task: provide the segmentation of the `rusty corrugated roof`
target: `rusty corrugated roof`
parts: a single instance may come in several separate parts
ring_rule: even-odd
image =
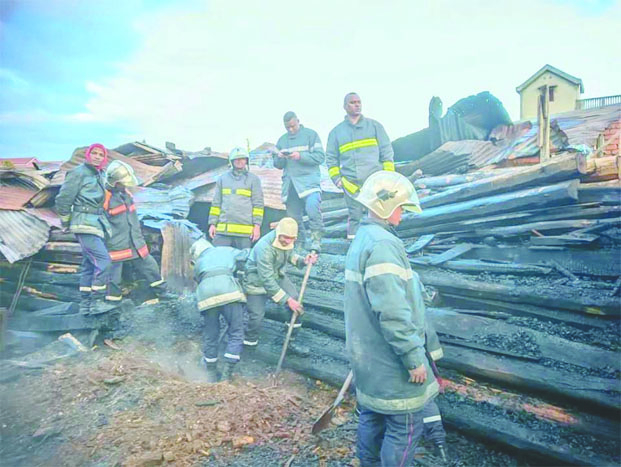
[[[34,169],[38,169],[40,162],[34,157],[19,157],[15,158],[0,158],[0,168],[15,169],[22,169],[27,168]]]
[[[36,191],[22,186],[13,186],[10,185],[6,186],[0,186],[0,210],[20,210],[36,193]]]
[[[129,157],[127,157],[113,150],[108,150],[108,156],[109,160],[119,160],[131,166],[142,185],[147,186],[157,181],[164,176],[177,172],[178,168],[172,163],[167,164],[163,167],[147,165]],[[52,185],[61,185],[63,182],[67,171],[68,171],[80,164],[84,161],[84,154],[87,147],[83,147],[75,150],[70,160],[63,163],[59,170],[54,176],[51,181]]]
[[[49,237],[49,232],[50,228],[48,224],[29,213],[24,211],[0,210],[0,251],[9,262],[12,263],[35,254],[44,246]]]

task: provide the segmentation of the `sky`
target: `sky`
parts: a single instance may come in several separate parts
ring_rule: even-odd
[[[329,131],[343,119],[342,96],[353,90],[361,96],[364,115],[382,122],[392,140],[427,127],[429,99],[439,95],[446,109],[461,98],[487,90],[500,99],[514,120],[519,119],[519,96],[514,89],[547,63],[584,80],[584,98],[621,94],[621,65],[620,48],[621,0],[383,0],[252,1],[248,0],[0,0],[0,157],[36,157],[42,160],[67,160],[75,148],[99,141],[111,149],[129,141],[143,141],[162,148],[167,140],[184,150],[197,151],[207,147],[224,152],[233,147],[275,142],[284,132],[282,115],[293,109],[304,125],[317,131],[325,145]]]

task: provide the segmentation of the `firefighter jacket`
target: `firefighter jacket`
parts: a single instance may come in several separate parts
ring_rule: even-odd
[[[346,260],[344,303],[346,338],[346,346],[356,381],[357,399],[364,406],[379,413],[394,414],[416,411],[422,409],[426,402],[438,394],[439,387],[425,354],[425,308],[422,295],[422,287],[417,274],[411,270],[403,244],[386,222],[372,219],[364,219],[349,249]],[[422,365],[426,366],[427,378],[423,384],[410,384],[408,371]]]
[[[249,253],[249,249],[241,250],[230,247],[211,247],[203,251],[197,260],[194,269],[195,280],[198,284],[196,293],[198,308],[201,311],[236,302],[245,302],[246,299],[241,287],[235,276],[239,263],[243,264]]]
[[[252,234],[254,225],[261,225],[264,213],[264,202],[260,179],[255,175],[247,171],[239,171],[231,169],[218,178],[208,220],[208,225],[216,225],[216,229],[219,234],[248,237]]]
[[[65,180],[55,200],[57,212],[64,226],[68,224],[70,231],[76,234],[92,234],[104,238],[109,226],[104,214],[103,207],[105,192],[102,175],[95,167],[86,163],[77,166],[66,174]]]
[[[290,297],[281,287],[279,283],[281,279],[285,277],[285,268],[289,263],[299,268],[304,267],[304,257],[296,254],[291,250],[284,250],[276,246],[276,232],[272,231],[261,238],[254,246],[251,251],[246,265],[245,289],[247,294],[254,295],[267,294],[274,302],[282,304]]]
[[[299,198],[303,198],[314,192],[320,192],[320,165],[324,162],[325,156],[319,136],[315,131],[300,125],[299,131],[294,135],[285,134],[281,136],[276,145],[279,150],[285,150],[291,152],[299,152],[300,159],[296,160],[274,156],[274,167],[284,170],[282,180],[282,202],[286,203],[291,184],[295,189]]]
[[[106,190],[105,194],[105,198],[103,206],[111,228],[109,237],[106,242],[110,257],[113,262],[125,261],[147,256],[149,251],[143,236],[132,195],[128,190]]]
[[[359,121],[354,126],[347,117],[329,133],[326,151],[326,160],[329,175],[335,183],[340,179],[346,192],[355,197],[362,184],[371,174],[381,170],[395,171],[393,159],[394,155],[391,143],[383,127],[379,122],[361,116]]]

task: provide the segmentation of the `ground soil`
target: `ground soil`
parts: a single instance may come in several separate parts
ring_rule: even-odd
[[[348,398],[335,416],[335,424],[317,436],[310,435],[311,424],[334,399],[336,390],[321,383],[293,373],[283,372],[277,383],[272,376],[273,368],[247,355],[240,364],[236,381],[207,385],[200,361],[200,317],[188,299],[164,305],[137,307],[122,317],[122,329],[113,334],[101,337],[93,350],[60,359],[55,363],[40,370],[23,370],[16,379],[0,384],[0,456],[3,466],[143,466],[162,465],[267,466],[280,465],[303,466],[336,466],[357,465],[355,454],[356,423],[352,398]],[[515,466],[528,464],[450,431],[448,441],[453,466]],[[423,443],[417,455],[417,464],[431,466],[440,465],[431,448]],[[115,350],[102,342],[103,337],[114,339]]]

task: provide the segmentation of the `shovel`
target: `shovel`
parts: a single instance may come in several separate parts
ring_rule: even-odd
[[[293,329],[298,313],[292,310],[291,318],[286,336],[281,353],[274,376],[276,377],[280,373],[282,366],[286,353]],[[303,297],[310,274],[312,263],[309,263],[307,266],[301,287],[298,302],[302,304]]]
[[[321,431],[328,427],[331,421],[335,411],[337,407],[341,404],[353,378],[353,371],[350,371],[345,380],[333,404],[317,419],[312,428],[312,434],[317,434]]]

